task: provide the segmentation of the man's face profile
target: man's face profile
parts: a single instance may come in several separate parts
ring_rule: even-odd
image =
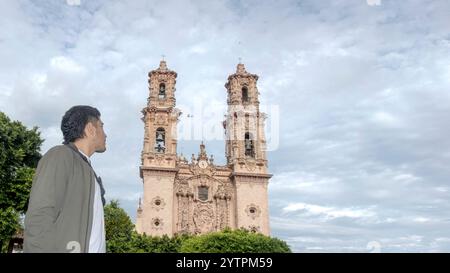
[[[106,151],[106,138],[107,136],[104,131],[103,126],[104,124],[100,118],[98,120],[90,122],[87,124],[85,129],[86,135],[91,141],[93,144],[95,152],[102,153]]]
[[[104,131],[103,126],[104,124],[101,119],[98,119],[97,123],[96,121],[96,125],[97,141],[96,152],[101,153],[105,152],[106,150],[106,137],[107,137]]]

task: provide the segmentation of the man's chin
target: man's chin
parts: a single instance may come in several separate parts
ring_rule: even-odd
[[[99,153],[104,153],[106,151],[106,147],[105,147],[101,149],[97,149],[96,152]]]

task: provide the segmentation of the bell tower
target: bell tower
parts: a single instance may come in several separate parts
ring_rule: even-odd
[[[235,214],[236,218],[237,228],[241,227],[266,234],[270,234],[267,187],[268,182],[272,175],[268,173],[268,167],[266,155],[266,140],[264,130],[266,115],[259,110],[259,92],[257,86],[258,76],[247,72],[245,68],[244,64],[238,63],[236,72],[228,77],[228,82],[224,85],[227,90],[227,101],[228,107],[226,119],[223,123],[225,131],[225,147],[227,162],[232,171],[231,179],[235,186],[236,192],[236,206],[237,210]]]
[[[137,212],[136,229],[139,233],[143,233],[157,235],[172,234],[173,218],[172,220],[173,200],[173,193],[174,181],[177,169],[176,164],[177,156],[176,152],[177,148],[177,138],[176,134],[178,121],[181,113],[175,106],[175,88],[177,73],[168,69],[166,62],[162,60],[158,68],[148,73],[149,95],[147,106],[142,110],[145,127],[143,149],[141,156],[141,160],[140,175],[143,180],[144,193]]]

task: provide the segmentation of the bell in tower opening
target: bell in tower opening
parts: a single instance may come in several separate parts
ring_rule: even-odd
[[[166,91],[165,84],[163,83],[161,83],[159,87],[159,99],[165,99],[166,97]]]
[[[246,133],[245,136],[245,155],[250,157],[254,157],[254,146],[252,138],[250,133]]]
[[[159,153],[164,153],[165,151],[165,130],[162,128],[158,128],[156,132],[156,136],[155,151]]]

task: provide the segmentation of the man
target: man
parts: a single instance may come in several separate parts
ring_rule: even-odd
[[[96,152],[103,153],[106,149],[106,135],[103,129],[103,123],[100,117],[100,112],[95,108],[88,106],[74,106],[66,112],[62,119],[61,128],[64,139],[64,145],[55,146],[46,153],[39,162],[33,181],[28,209],[25,218],[24,252],[82,252],[105,253],[105,236],[103,207],[105,203],[103,186],[100,178],[95,173],[90,163],[90,156]]]

